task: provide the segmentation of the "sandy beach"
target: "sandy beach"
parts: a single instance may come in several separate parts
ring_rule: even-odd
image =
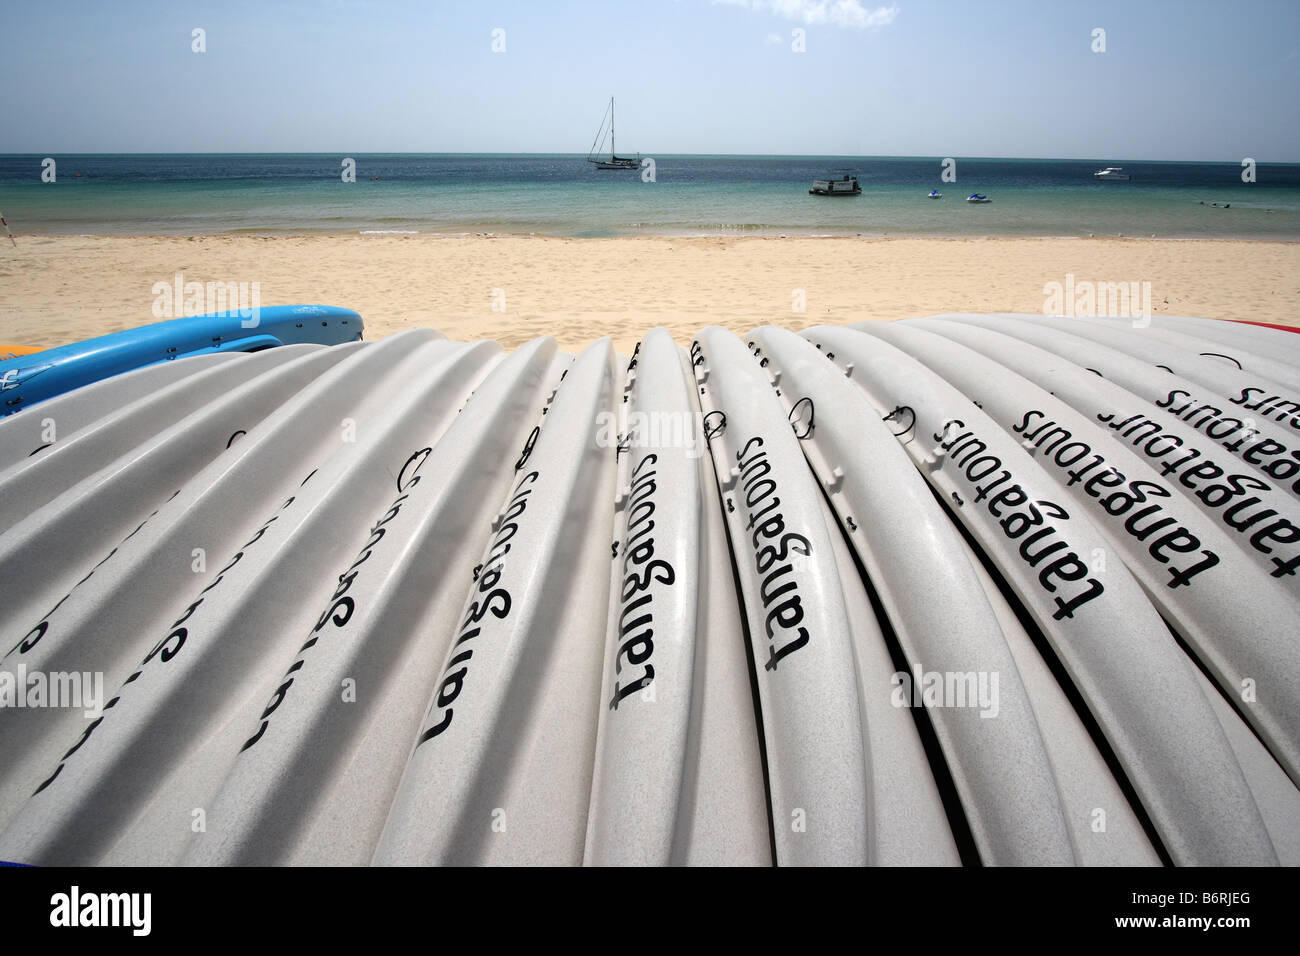
[[[509,349],[548,332],[571,350],[605,334],[626,354],[651,327],[666,326],[685,345],[699,328],[716,323],[741,333],[767,323],[794,328],[950,312],[1043,312],[1045,283],[1074,281],[1150,283],[1152,312],[1300,325],[1300,243],[1228,240],[1066,239],[665,238],[577,239],[521,237],[343,236],[50,237],[21,236],[0,255],[0,342],[48,347],[156,321],[154,285],[183,275],[185,281],[257,284],[261,304],[318,303],[350,307],[363,314],[368,340],[420,325],[436,328],[455,340],[493,338]]]

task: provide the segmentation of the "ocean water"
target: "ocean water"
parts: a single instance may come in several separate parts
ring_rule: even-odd
[[[701,156],[655,155],[655,182],[644,182],[641,172],[595,170],[579,155],[355,154],[356,182],[342,182],[341,154],[57,155],[55,183],[43,182],[41,155],[0,156],[0,209],[16,234],[275,234],[300,233],[453,235],[483,233],[594,237],[645,235],[1132,236],[1300,240],[1300,164],[1260,164],[1253,183],[1243,183],[1240,164],[1082,160],[960,159],[956,163],[956,182],[941,182],[941,158]],[[864,193],[851,199],[808,196],[810,182],[846,171],[857,173]],[[1094,170],[1120,164],[1133,176],[1130,182],[1096,183]],[[977,190],[994,200],[988,205],[967,204],[964,197]],[[940,201],[925,198],[932,187],[945,195]]]

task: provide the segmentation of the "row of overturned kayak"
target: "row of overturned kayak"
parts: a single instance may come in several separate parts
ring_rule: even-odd
[[[950,315],[804,331],[703,329],[687,350],[656,329],[625,357],[603,339],[572,356],[544,336],[508,354],[493,342],[455,343],[428,329],[337,345],[291,344],[249,354],[211,353],[152,365],[61,394],[0,422],[0,576],[6,583],[0,705],[0,860],[31,864],[424,864],[1263,865],[1300,863],[1300,340],[1286,332],[1226,322],[1156,317],[1143,329],[1120,320]],[[48,707],[53,675],[101,675],[105,700]],[[47,675],[46,704],[31,703],[31,675]]]

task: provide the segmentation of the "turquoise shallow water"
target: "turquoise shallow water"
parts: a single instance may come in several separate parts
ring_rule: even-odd
[[[637,172],[597,171],[576,155],[356,155],[356,182],[341,181],[341,155],[71,155],[56,157],[56,182],[41,182],[42,156],[0,156],[0,207],[14,232],[42,234],[382,233],[455,234],[483,232],[571,236],[791,234],[957,236],[1066,236],[1111,235],[1204,238],[1300,239],[1300,165],[1259,165],[1256,183],[1243,183],[1240,164],[956,158],[957,182],[941,182],[941,158],[656,156],[653,183]],[[806,193],[812,179],[855,170],[864,190],[858,198],[819,198]],[[1134,177],[1128,183],[1096,183],[1094,170],[1120,164]],[[977,190],[994,200],[988,205],[966,204],[964,197]],[[944,193],[942,201],[925,198],[932,187]]]

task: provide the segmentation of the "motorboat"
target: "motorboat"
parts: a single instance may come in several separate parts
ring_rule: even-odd
[[[1097,181],[1129,181],[1131,178],[1130,174],[1124,172],[1122,167],[1108,167],[1094,173],[1094,179]]]
[[[839,179],[815,180],[809,191],[809,195],[830,196],[855,196],[860,195],[861,189],[856,176],[846,174]]]
[[[990,203],[991,199],[985,195],[977,193],[973,193],[965,199],[969,203]]]

